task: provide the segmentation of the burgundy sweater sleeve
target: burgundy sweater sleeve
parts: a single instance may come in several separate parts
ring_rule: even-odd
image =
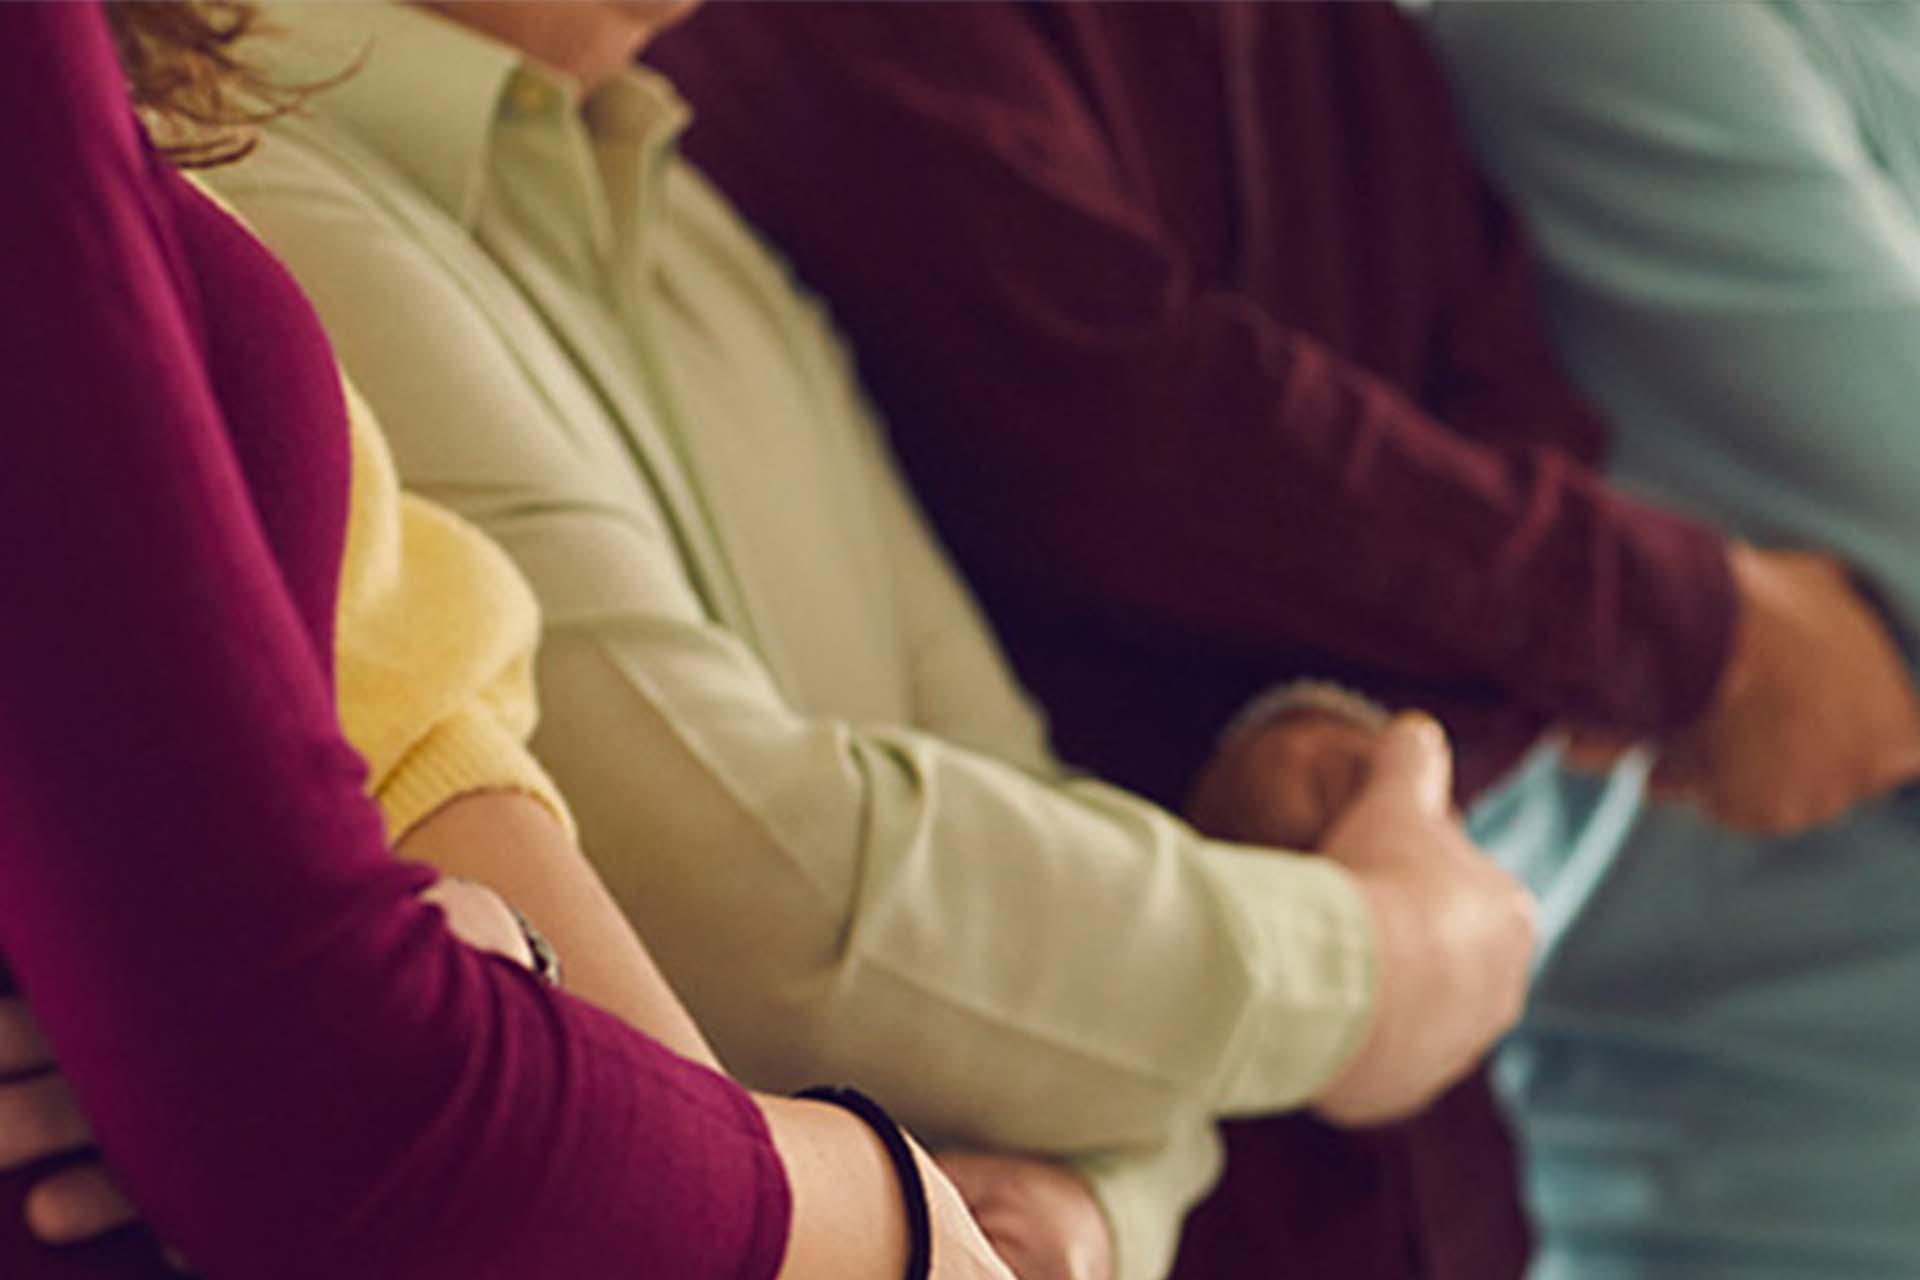
[[[1434,419],[1387,384],[1234,291],[1206,282],[1137,187],[1138,160],[1114,142],[1129,122],[1097,115],[1025,6],[763,5],[719,5],[649,55],[684,84],[698,111],[688,151],[826,294],[859,346],[863,371],[893,418],[896,437],[955,551],[993,598],[1148,645],[1207,649],[1237,660],[1318,650],[1437,688],[1489,687],[1543,715],[1641,730],[1684,724],[1706,704],[1725,656],[1734,609],[1721,540],[1706,529],[1623,497],[1561,449],[1485,443]],[[1456,400],[1466,417],[1482,411],[1501,359],[1492,298],[1459,314]],[[1339,130],[1271,103],[1270,128]],[[1097,83],[1106,71],[1095,60],[1077,73]],[[1530,305],[1509,283],[1499,296]]]
[[[114,1167],[160,1233],[212,1276],[478,1278],[662,1276],[757,1280],[774,1274],[785,1242],[787,1186],[755,1107],[738,1087],[450,937],[438,913],[415,898],[424,875],[390,858],[332,714],[326,676],[264,540],[203,367],[168,243],[167,215],[130,118],[99,11],[89,4],[0,5],[0,168],[19,177],[0,206],[0,399],[9,414],[0,455],[0,946],[50,1037]]]

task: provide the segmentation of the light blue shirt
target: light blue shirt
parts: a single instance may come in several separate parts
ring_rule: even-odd
[[[1920,631],[1920,10],[1909,4],[1469,4],[1445,0],[1429,22],[1483,156],[1526,211],[1541,246],[1549,313],[1568,368],[1615,420],[1621,482],[1762,542],[1831,548],[1872,581],[1911,646]],[[1640,808],[1638,764],[1600,784],[1564,777],[1544,758],[1476,816],[1476,829],[1543,892],[1550,932],[1534,1008],[1502,1067],[1530,1161],[1530,1195],[1543,1232],[1542,1278],[1835,1277],[1920,1277],[1920,801],[1874,804],[1842,823],[1788,843],[1737,839],[1673,807]]]

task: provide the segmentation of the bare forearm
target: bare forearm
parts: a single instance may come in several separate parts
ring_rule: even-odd
[[[791,1215],[786,1254],[776,1280],[891,1280],[905,1271],[910,1243],[901,1184],[883,1144],[861,1119],[832,1105],[761,1096],[755,1098],[786,1169],[791,1190]],[[975,1221],[958,1191],[925,1151],[909,1141],[926,1194],[933,1280],[1015,1280]]]
[[[652,1036],[681,1055],[708,1066],[719,1066],[711,1048],[580,850],[546,808],[525,795],[505,791],[472,793],[447,803],[407,833],[397,847],[402,856],[430,863],[441,871],[485,884],[523,913],[549,937],[563,961],[566,989]]]
[[[844,1111],[823,1104],[756,1096],[786,1169],[793,1197],[787,1256],[778,1280],[896,1280],[903,1272],[908,1245],[903,1202],[884,1147],[859,1119]]]

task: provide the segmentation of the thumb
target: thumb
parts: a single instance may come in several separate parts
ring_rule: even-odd
[[[983,1153],[948,1149],[933,1157],[936,1164],[971,1210],[977,1213],[993,1200],[1000,1170],[994,1157]]]
[[[1882,766],[1876,791],[1889,791],[1911,785],[1920,780],[1920,748],[1909,748]]]
[[[1419,711],[1397,715],[1379,738],[1366,782],[1356,802],[1391,798],[1402,803],[1410,800],[1420,811],[1441,817],[1450,812],[1453,762],[1444,730],[1432,717]]]

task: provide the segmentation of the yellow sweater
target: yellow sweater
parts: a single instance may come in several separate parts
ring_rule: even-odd
[[[573,817],[553,783],[525,746],[538,718],[531,670],[540,628],[539,606],[514,564],[486,537],[447,511],[400,489],[392,457],[375,414],[342,373],[349,416],[352,462],[349,522],[336,607],[335,670],[337,708],[344,733],[368,764],[368,791],[382,812],[389,841],[396,842],[440,806],[467,793],[504,790],[524,793],[543,804],[575,835]],[[245,219],[204,180],[188,175],[201,193],[244,224]]]
[[[396,840],[442,805],[463,794],[486,790],[518,790],[544,803],[572,831],[570,815],[554,786],[524,745],[537,719],[531,665],[540,626],[535,599],[511,562],[485,536],[431,503],[400,491],[389,451],[373,413],[348,384],[352,445],[351,511],[337,607],[335,649],[338,709],[346,736],[368,761],[370,793],[382,810],[390,840]]]

